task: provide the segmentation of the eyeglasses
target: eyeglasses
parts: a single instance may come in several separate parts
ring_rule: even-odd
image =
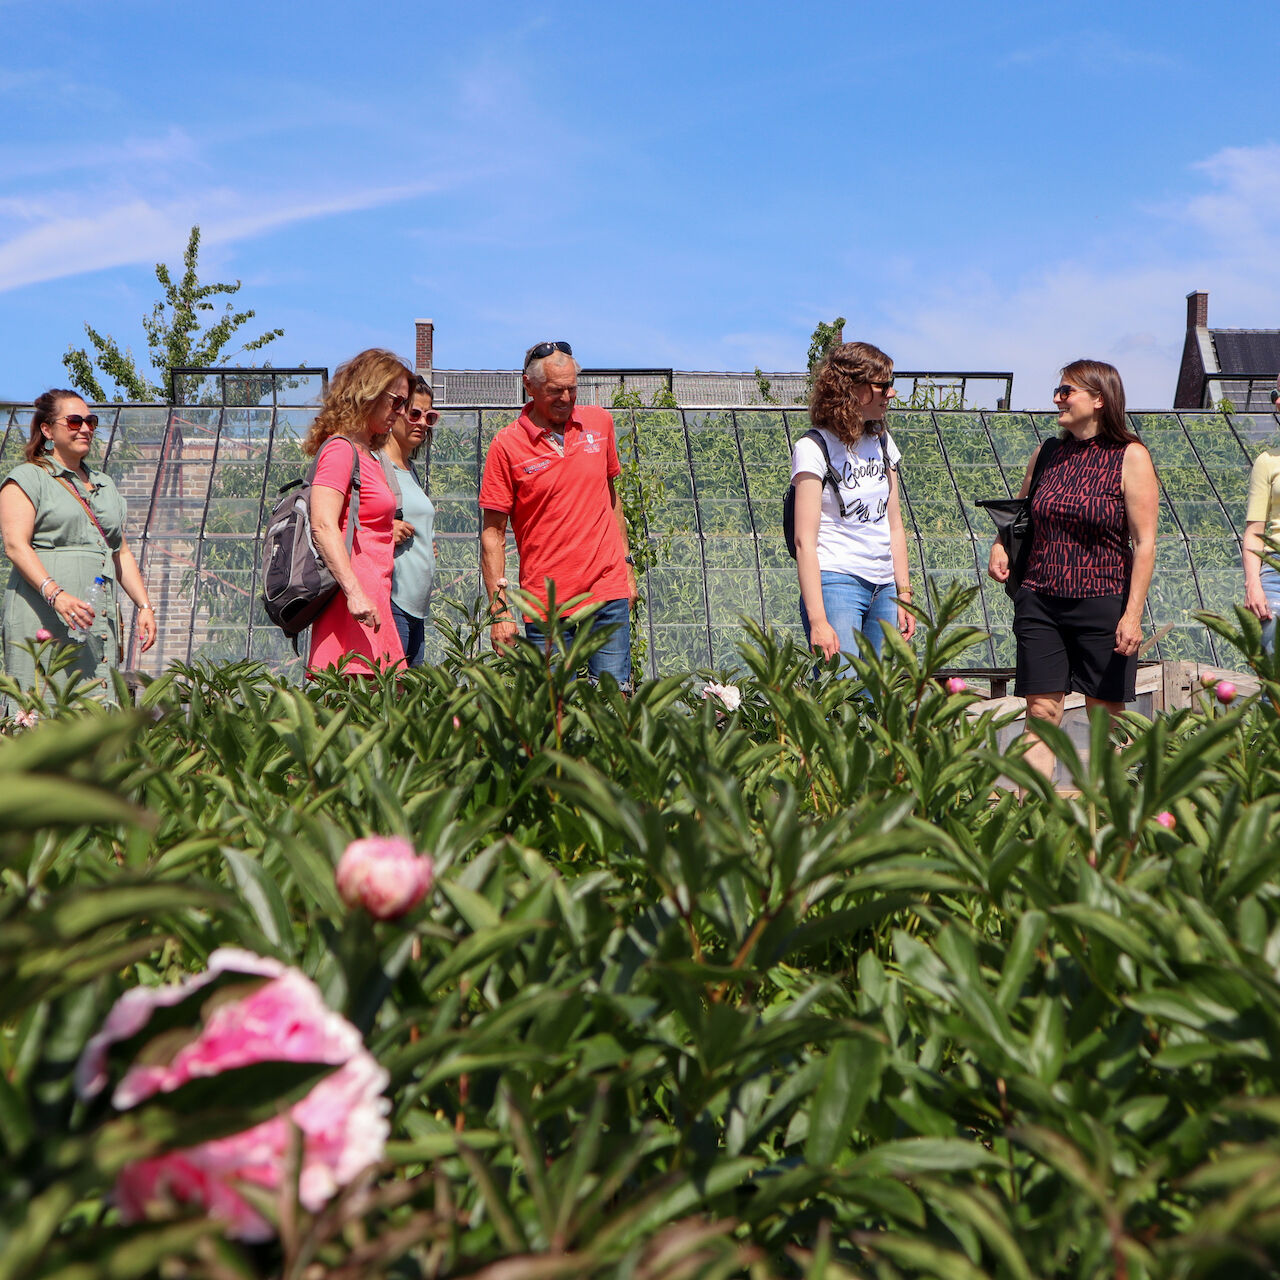
[[[434,427],[439,419],[439,413],[433,409],[424,409],[413,407],[405,410],[405,416],[412,424],[424,419],[427,427]]]
[[[61,419],[66,425],[74,430],[78,430],[82,426],[86,426],[92,431],[96,430],[99,424],[99,417],[94,414],[85,415],[73,414],[64,415]]]
[[[882,394],[886,394],[894,388],[894,380],[879,381],[875,380],[869,380],[864,384],[879,390]]]
[[[1052,395],[1052,399],[1065,398],[1069,398],[1073,393],[1083,389],[1067,384],[1061,384],[1054,389]]]
[[[557,351],[572,357],[573,353],[571,345],[564,341],[548,341],[539,343],[530,349],[525,358],[524,366],[525,370],[533,360],[544,358]]]
[[[393,414],[399,413],[408,402],[408,397],[389,392],[385,390],[382,394],[390,397],[391,403],[391,410]]]

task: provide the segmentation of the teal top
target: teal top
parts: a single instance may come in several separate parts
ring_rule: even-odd
[[[0,485],[16,484],[36,508],[32,544],[46,572],[67,592],[86,600],[96,577],[106,578],[106,593],[88,637],[67,673],[72,680],[91,680],[106,698],[113,697],[108,671],[117,665],[119,646],[118,593],[113,555],[123,546],[126,505],[110,476],[83,463],[91,482],[88,490],[76,474],[47,457],[47,466],[24,462],[15,467]],[[36,689],[42,678],[30,653],[20,646],[36,643],[36,631],[47,628],[56,642],[67,640],[67,627],[52,607],[46,604],[39,592],[12,568],[4,594],[4,670],[25,689]],[[85,500],[102,528],[101,534],[77,499],[58,478],[63,476]]]
[[[403,612],[415,618],[424,618],[428,615],[430,598],[435,570],[435,559],[433,542],[435,508],[430,498],[421,487],[411,471],[392,466],[400,489],[402,518],[414,527],[414,533],[408,540],[395,548],[393,571],[392,601]]]

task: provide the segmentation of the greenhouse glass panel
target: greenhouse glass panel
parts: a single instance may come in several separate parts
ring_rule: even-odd
[[[653,657],[655,669],[660,672],[667,672],[705,668],[711,661],[708,632],[704,621],[696,625],[661,623],[652,624]]]
[[[1246,451],[1251,462],[1259,452],[1271,449],[1280,449],[1280,419],[1275,413],[1269,414],[1234,414],[1230,416],[1231,425]]]
[[[1188,539],[1188,548],[1191,562],[1199,571],[1228,569],[1240,575],[1241,592],[1243,588],[1243,582],[1240,543],[1233,538],[1211,537]]]

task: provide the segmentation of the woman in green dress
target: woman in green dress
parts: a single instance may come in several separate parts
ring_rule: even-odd
[[[35,689],[37,672],[28,648],[43,628],[56,641],[84,637],[67,677],[94,682],[106,700],[113,697],[108,671],[117,664],[120,643],[118,594],[121,587],[139,609],[138,632],[144,652],[156,641],[156,620],[137,564],[124,539],[125,503],[109,476],[86,463],[98,420],[74,391],[52,390],[36,399],[25,459],[0,482],[0,535],[12,569],[4,596],[4,656],[6,672],[24,689]],[[88,603],[94,582],[100,576],[107,582],[97,608]]]

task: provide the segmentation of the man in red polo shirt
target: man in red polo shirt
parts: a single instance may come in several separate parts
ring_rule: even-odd
[[[578,366],[568,342],[543,342],[526,352],[523,381],[529,400],[518,420],[499,431],[489,448],[480,489],[482,574],[492,607],[491,641],[495,649],[513,642],[517,625],[505,595],[506,529],[511,519],[520,565],[520,588],[547,606],[546,580],[552,581],[560,604],[584,595],[589,603],[602,603],[591,628],[616,627],[608,642],[587,660],[593,679],[608,671],[623,688],[630,685],[630,606],[638,596],[621,500],[615,482],[620,470],[611,415],[601,407],[576,407]],[[541,618],[525,618],[526,636],[537,644],[546,640]]]

